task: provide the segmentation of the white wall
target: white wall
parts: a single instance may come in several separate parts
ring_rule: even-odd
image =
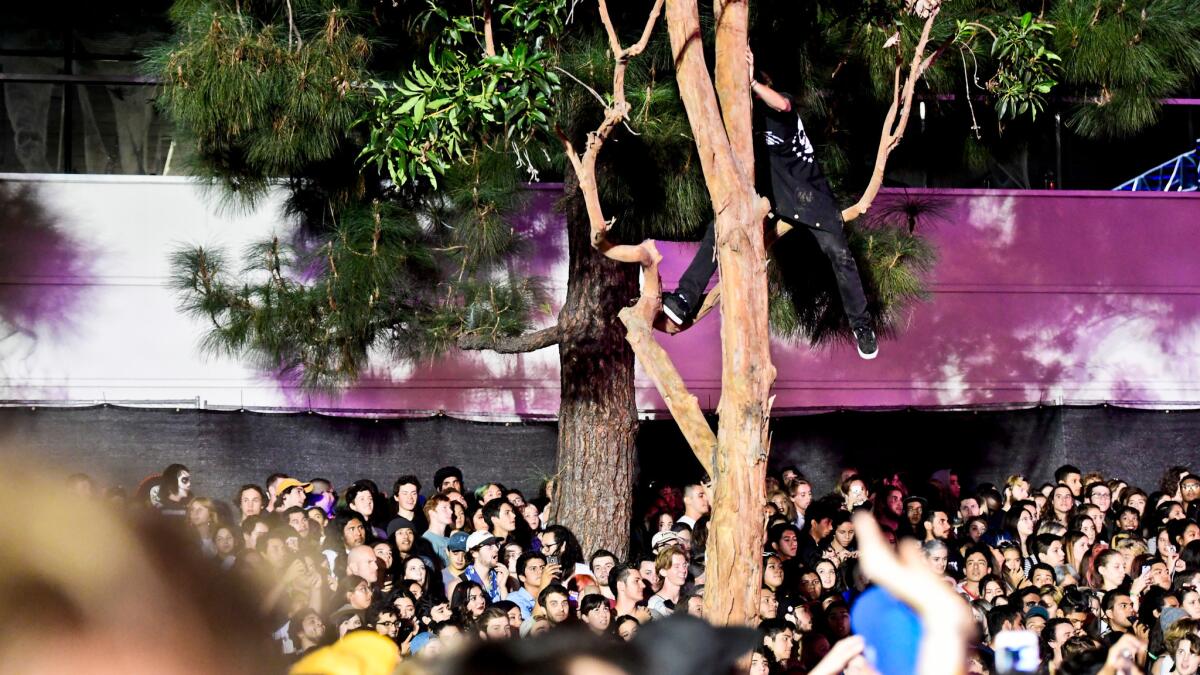
[[[0,174],[7,198],[0,242],[3,258],[15,260],[0,271],[0,290],[17,305],[31,308],[0,336],[0,400],[75,402],[156,402],[170,406],[180,400],[192,405],[273,406],[285,404],[278,385],[228,358],[205,358],[198,352],[200,325],[176,311],[177,300],[167,286],[169,250],[181,244],[221,245],[236,255],[247,243],[269,235],[278,228],[280,199],[277,194],[252,213],[225,213],[190,179],[173,177]],[[28,217],[40,207],[45,218]]]

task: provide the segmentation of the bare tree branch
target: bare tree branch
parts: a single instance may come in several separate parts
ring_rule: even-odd
[[[898,145],[905,131],[910,114],[916,85],[940,50],[927,59],[925,55],[932,26],[940,11],[940,2],[928,8],[928,12],[906,76],[901,87],[901,73],[898,65],[894,78],[893,100],[885,118],[872,175],[863,194],[855,204],[842,211],[843,220],[848,222],[864,214],[872,205],[882,185],[888,156]]]
[[[488,56],[496,56],[496,49],[493,32],[492,9],[491,0],[483,0],[482,13],[482,17],[484,25],[484,31],[485,51]]]
[[[713,475],[713,463],[717,445],[717,440],[695,396],[690,393],[666,351],[654,338],[651,325],[660,314],[661,283],[658,268],[661,257],[652,242],[646,242],[653,262],[645,269],[642,294],[635,306],[623,309],[618,316],[627,328],[627,339],[640,363],[650,377],[703,468],[709,475]]]
[[[706,471],[712,472],[716,439],[695,397],[689,393],[683,380],[664,349],[654,339],[651,326],[661,312],[661,284],[658,267],[661,256],[651,239],[636,245],[615,245],[606,238],[612,223],[605,219],[599,195],[596,173],[596,163],[600,150],[616,125],[626,120],[630,109],[625,92],[625,74],[628,61],[644,51],[666,0],[657,0],[650,12],[639,41],[627,49],[622,47],[608,11],[606,0],[598,0],[599,14],[605,27],[614,61],[612,103],[606,105],[604,118],[596,130],[588,134],[583,154],[578,154],[571,140],[559,129],[558,134],[577,176],[588,216],[593,247],[611,259],[641,264],[643,271],[642,294],[637,304],[622,311],[620,317],[627,329],[627,338],[637,357],[649,374]]]
[[[475,334],[461,335],[456,342],[459,349],[471,351],[482,350],[489,350],[506,354],[531,352],[558,344],[561,338],[561,329],[557,324],[531,333],[509,337]]]
[[[605,218],[600,200],[596,176],[596,164],[600,150],[614,128],[627,119],[630,108],[626,95],[624,81],[628,59],[644,50],[653,26],[656,22],[665,0],[656,0],[645,25],[641,41],[628,50],[622,48],[609,14],[605,0],[598,0],[599,11],[607,32],[614,60],[613,81],[613,101],[605,108],[605,116],[596,130],[588,134],[583,154],[579,155],[568,138],[560,130],[558,133],[578,178],[590,224],[592,245],[609,258],[623,262],[636,262],[647,268],[651,262],[650,255],[643,245],[615,245],[608,241],[607,233],[612,223]]]

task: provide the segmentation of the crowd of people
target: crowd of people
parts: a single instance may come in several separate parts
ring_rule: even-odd
[[[854,612],[884,563],[860,558],[865,536],[920,551],[920,563],[964,608],[965,664],[949,671],[988,675],[999,672],[1196,674],[1200,664],[1200,477],[1185,467],[1170,467],[1150,490],[1066,464],[1055,471],[1053,481],[1035,486],[1019,473],[965,489],[951,469],[921,479],[901,473],[880,478],[847,467],[835,485],[815,485],[795,466],[768,476],[765,519],[746,516],[746,527],[766,525],[763,559],[753,654],[741,662],[752,674],[887,671],[857,632],[870,621]],[[341,488],[319,478],[304,481],[280,473],[241,487],[228,501],[194,493],[189,469],[176,463],[146,481],[130,499],[170,520],[226,574],[268,579],[256,601],[275,629],[276,647],[304,672],[305,661],[361,632],[387,638],[402,661],[427,662],[470,645],[542,635],[566,626],[618,645],[672,615],[704,617],[705,557],[711,486],[702,480],[662,488],[635,524],[629,556],[582,548],[572,530],[547,520],[548,499],[490,482],[471,491],[461,470],[443,466],[427,481],[403,474],[387,487],[365,479]],[[91,478],[77,473],[68,482],[80,495],[98,492]],[[1032,646],[1035,660],[1013,665],[1012,644]]]

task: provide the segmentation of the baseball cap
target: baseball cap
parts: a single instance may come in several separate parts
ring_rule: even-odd
[[[487,544],[498,544],[500,540],[494,536],[490,532],[482,531],[471,533],[467,540],[466,545],[466,550],[473,550]]]
[[[1029,619],[1036,616],[1040,617],[1044,620],[1049,621],[1050,617],[1047,609],[1040,606],[1034,606],[1024,613],[1025,619]]]
[[[412,521],[403,517],[396,517],[388,523],[386,530],[387,535],[389,539],[393,537],[396,531],[403,529],[409,529],[415,532],[416,528]]]
[[[679,540],[677,533],[667,530],[655,534],[651,541],[651,548],[656,551],[661,547],[664,547],[678,542]]]
[[[454,532],[450,537],[446,548],[450,551],[466,551],[469,537],[468,533],[460,531],[458,532]]]
[[[300,487],[306,492],[311,492],[312,488],[311,483],[303,483],[297,479],[288,477],[278,481],[276,485],[276,494],[280,495],[294,487]]]
[[[462,551],[467,550],[467,539],[471,535],[465,532],[455,532],[454,534],[450,534],[450,539],[448,543],[446,543],[446,550],[455,551]]]

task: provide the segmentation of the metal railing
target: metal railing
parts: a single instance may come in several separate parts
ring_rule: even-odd
[[[1149,191],[1172,192],[1188,192],[1200,190],[1200,139],[1197,139],[1197,147],[1155,167],[1116,187],[1113,191]]]

